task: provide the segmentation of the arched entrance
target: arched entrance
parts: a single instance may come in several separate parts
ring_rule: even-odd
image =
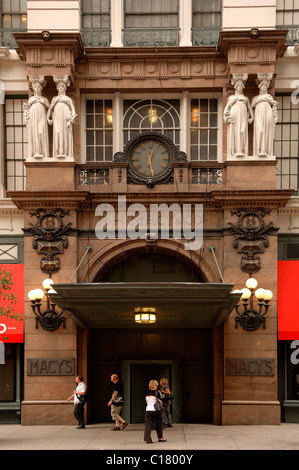
[[[150,379],[155,378],[159,380],[161,374],[166,374],[175,395],[173,415],[176,421],[193,422],[212,422],[220,424],[223,368],[222,335],[222,326],[239,299],[239,295],[231,293],[233,285],[217,281],[217,271],[213,269],[213,264],[203,252],[187,253],[177,242],[158,240],[155,246],[149,246],[146,242],[138,240],[118,244],[113,242],[110,249],[102,249],[95,253],[89,263],[89,272],[82,270],[81,282],[74,284],[55,284],[56,293],[50,295],[58,306],[68,311],[79,328],[79,347],[80,369],[88,371],[88,384],[93,393],[88,408],[89,422],[111,421],[110,410],[107,406],[112,390],[110,379],[111,373],[119,373],[125,386],[126,403],[123,416],[130,422],[140,420],[144,410],[144,393]],[[133,310],[137,306],[151,306],[156,308],[158,313],[157,323],[151,325],[139,325],[134,322]],[[86,282],[89,277],[93,282]]]
[[[110,375],[114,372],[119,374],[124,385],[126,401],[123,411],[124,418],[132,423],[144,422],[145,396],[149,380],[166,377],[175,396],[175,400],[172,405],[172,414],[174,422],[212,422],[212,379],[213,375],[211,333],[211,329],[207,328],[194,330],[186,327],[161,329],[145,325],[141,329],[132,324],[132,328],[110,329],[92,329],[91,334],[92,353],[91,358],[91,369],[92,389],[99,397],[104,385],[108,401],[111,388],[109,381]],[[127,257],[109,270],[102,271],[102,275],[96,278],[96,282],[111,283],[125,283],[146,282],[150,283],[167,282],[204,282],[203,277],[199,270],[177,258],[160,253],[138,253]],[[95,401],[92,405],[91,415],[94,421],[110,420],[109,410],[104,402]]]

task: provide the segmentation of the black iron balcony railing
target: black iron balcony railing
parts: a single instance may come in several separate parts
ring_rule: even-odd
[[[299,25],[277,25],[276,28],[279,29],[287,29],[289,30],[288,33],[286,40],[286,44],[291,45],[293,45],[299,42]]]
[[[209,26],[211,27],[196,27],[192,28],[192,45],[195,46],[212,46],[217,45],[218,41],[219,33],[221,29],[220,27],[215,27]]]
[[[3,28],[0,28],[0,46],[5,47],[7,47],[9,49],[13,49],[17,47],[17,44],[13,35],[14,32],[23,32],[27,30],[25,29],[17,29],[11,30]]]
[[[81,29],[81,33],[84,46],[87,47],[108,47],[110,46],[111,36],[111,31],[108,29]]]
[[[109,185],[109,168],[102,167],[96,164],[86,164],[84,165],[78,165],[77,169],[78,171],[78,185]]]
[[[124,46],[129,47],[162,47],[179,46],[179,28],[127,28],[123,30],[124,42]]]
[[[223,180],[223,168],[214,168],[206,167],[204,168],[192,168],[192,184],[222,184]]]
[[[77,169],[76,184],[79,186],[98,186],[100,191],[102,191],[101,187],[117,185],[114,188],[117,189],[119,183],[130,184],[130,182],[127,178],[127,171],[125,163],[118,164],[114,162],[107,162],[105,163],[89,163],[77,165]],[[224,176],[224,165],[217,162],[197,162],[190,162],[183,166],[176,166],[175,170],[177,175],[177,179],[180,183],[187,182],[193,185],[219,185],[223,184]]]

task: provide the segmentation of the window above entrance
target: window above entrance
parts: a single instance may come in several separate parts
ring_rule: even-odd
[[[221,162],[220,147],[222,127],[220,94],[216,93],[200,95],[182,93],[175,96],[163,97],[158,96],[151,99],[117,93],[113,95],[101,95],[82,97],[82,109],[85,109],[84,120],[82,139],[85,144],[85,155],[81,163],[96,163],[113,161],[113,157],[117,152],[121,152],[126,144],[136,135],[144,132],[155,131],[165,135],[176,146],[178,151],[186,152],[187,160],[193,161],[214,162]]]

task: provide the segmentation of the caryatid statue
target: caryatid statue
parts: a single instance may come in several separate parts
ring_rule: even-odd
[[[67,76],[54,76],[53,78],[56,84],[58,95],[53,98],[47,114],[48,123],[53,126],[53,157],[56,158],[67,158],[65,157],[73,158],[73,124],[75,120],[76,114],[73,101],[71,98],[66,95],[66,89],[71,84]]]
[[[267,92],[272,78],[272,74],[263,73],[265,74],[258,74],[257,78],[259,90],[259,95],[255,96],[252,101],[252,107],[254,110],[254,123],[253,146],[253,155],[255,156],[262,157],[273,156],[273,147],[275,126],[277,122],[277,108],[278,102],[273,99],[272,95]]]
[[[42,89],[46,86],[46,82],[43,76],[28,76],[31,83],[34,94],[29,98],[28,102],[24,104],[24,108],[26,125],[28,129],[28,158],[32,157],[38,159],[49,158],[49,140],[48,135],[47,112],[49,105],[48,99],[42,96]]]
[[[235,90],[235,94],[229,97],[224,112],[224,122],[228,125],[227,136],[227,157],[243,157],[248,156],[248,124],[251,124],[253,120],[253,112],[248,97],[244,96],[243,91],[248,75],[249,74],[233,74],[231,82]]]

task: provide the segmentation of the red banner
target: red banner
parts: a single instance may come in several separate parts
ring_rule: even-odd
[[[13,294],[16,298],[16,303],[14,304],[7,299],[0,298],[0,307],[11,307],[13,314],[21,315],[21,319],[11,319],[4,315],[0,315],[0,341],[3,343],[22,343],[24,340],[24,264],[0,264],[1,269],[12,274],[11,279],[13,284],[9,293]]]
[[[298,300],[299,280],[299,261],[278,261],[277,278],[277,296],[278,318],[278,340],[299,340],[299,304]]]

